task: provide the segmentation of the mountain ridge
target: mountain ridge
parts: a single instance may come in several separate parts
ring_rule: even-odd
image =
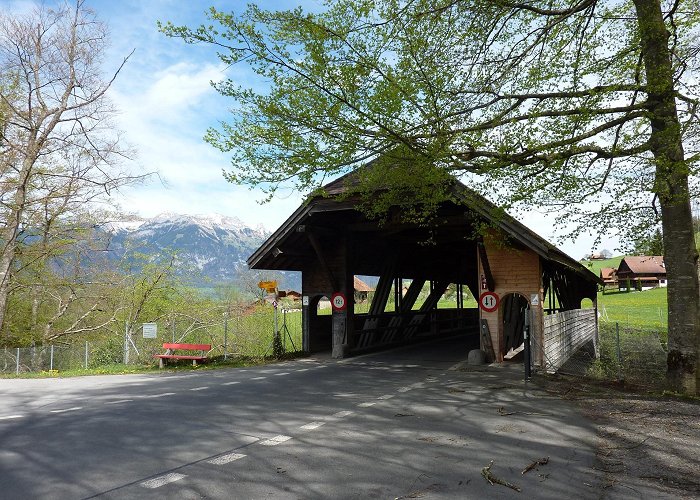
[[[182,274],[193,270],[200,276],[194,280],[201,283],[218,283],[235,281],[243,273],[248,271],[246,260],[272,233],[261,226],[251,227],[237,217],[228,216],[220,214],[197,214],[193,215],[165,212],[152,217],[136,217],[108,223],[102,229],[110,235],[109,249],[114,257],[118,258],[135,249],[151,258],[168,253],[174,255],[176,266]],[[289,278],[284,280],[289,288],[300,287],[300,279],[292,273],[282,273]]]

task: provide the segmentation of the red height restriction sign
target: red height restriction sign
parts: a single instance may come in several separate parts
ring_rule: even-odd
[[[333,294],[331,300],[332,308],[337,311],[344,311],[347,307],[347,302],[344,294],[339,292]]]
[[[485,292],[480,295],[479,302],[480,308],[486,312],[493,312],[498,309],[499,301],[499,297],[496,293],[492,292]]]

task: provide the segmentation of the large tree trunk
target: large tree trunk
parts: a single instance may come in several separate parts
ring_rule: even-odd
[[[3,331],[7,306],[12,280],[12,267],[14,263],[17,250],[17,237],[22,221],[22,217],[27,199],[27,187],[31,174],[36,156],[32,155],[24,159],[17,186],[13,198],[13,204],[4,227],[0,234],[0,240],[3,244],[0,254],[0,332]],[[33,143],[28,149],[33,153],[35,149]]]
[[[650,138],[650,143],[656,164],[655,192],[658,197],[661,207],[666,266],[668,279],[668,379],[676,388],[691,392],[697,391],[698,364],[698,340],[700,336],[700,288],[698,276],[698,254],[695,243],[688,185],[688,170],[684,155],[681,131],[675,100],[673,74],[668,44],[669,34],[665,25],[659,0],[634,0],[640,31],[648,91],[648,99],[652,130]]]

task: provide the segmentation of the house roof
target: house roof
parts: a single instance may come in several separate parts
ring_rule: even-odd
[[[322,195],[313,196],[307,199],[247,260],[250,267],[260,269],[301,270],[309,251],[304,233],[306,225],[316,223],[324,216],[328,217],[351,213],[357,215],[352,221],[355,227],[370,223],[358,210],[359,200],[351,194],[358,182],[356,174],[350,173],[324,186]],[[443,252],[455,251],[447,241],[474,238],[474,226],[485,223],[501,230],[510,242],[532,250],[547,262],[562,266],[588,282],[601,283],[600,279],[588,269],[479,194],[455,179],[449,187],[452,202],[447,202],[451,208],[448,214],[442,219],[444,241]],[[394,236],[409,225],[397,225],[393,228],[379,227],[387,233],[392,229]],[[355,269],[360,274],[380,275],[375,269]],[[332,222],[345,225],[345,220],[339,217]],[[426,229],[412,226],[414,232]],[[465,268],[462,272],[476,273]],[[415,248],[416,254],[423,249]]]
[[[614,268],[601,268],[600,271],[600,278],[603,280],[613,280],[615,279],[616,269]]]
[[[618,269],[618,274],[632,273],[638,275],[651,275],[666,274],[663,256],[628,256],[623,258]]]
[[[370,292],[375,291],[369,285],[360,279],[356,276],[354,276],[354,290],[357,292]]]

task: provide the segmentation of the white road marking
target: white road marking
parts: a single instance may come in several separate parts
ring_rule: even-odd
[[[411,388],[422,388],[424,387],[424,383],[422,382],[418,382],[410,385]]]
[[[50,410],[51,413],[61,413],[80,410],[84,407],[72,407],[70,408],[55,410]]]
[[[299,369],[295,371],[297,372],[304,372],[310,370],[307,368],[302,368],[304,369]]]
[[[260,370],[260,373],[272,373],[276,370],[271,369],[268,369],[264,370]]]
[[[349,411],[345,410],[347,411],[341,411],[336,413],[332,415],[332,417],[341,418],[348,416],[354,413],[353,411]]]
[[[238,381],[231,381],[233,382],[228,382],[221,384],[225,386],[237,384],[241,383]]]
[[[258,443],[265,446],[275,446],[279,444],[289,440],[293,438],[290,436],[280,435],[278,435],[274,437],[267,440],[261,441]]]
[[[151,489],[157,488],[169,483],[178,481],[188,476],[182,474],[176,473],[169,473],[169,474],[145,481],[139,484],[143,487]]]
[[[382,400],[386,400],[391,399],[395,396],[394,395],[388,394],[387,395],[383,395],[377,398],[377,399]]]
[[[413,389],[414,388],[410,386],[406,386],[398,389],[398,392],[403,393],[407,392]]]
[[[311,430],[316,429],[325,424],[325,422],[313,422],[304,425],[299,428],[306,430]]]
[[[134,400],[132,399],[123,399],[121,400],[110,401],[103,403],[106,404],[110,405],[113,404],[118,404],[122,403],[131,402]]]
[[[10,415],[1,417],[0,416],[0,420],[6,420],[23,418],[23,415]]]
[[[188,389],[191,391],[198,391],[205,390],[209,388],[208,386],[201,386],[203,387],[199,387]]]
[[[142,396],[140,397],[148,399],[155,398],[165,397],[167,396],[174,395],[176,394],[171,392],[168,392],[164,393],[152,395]]]
[[[208,463],[216,465],[223,465],[246,457],[246,455],[237,453],[231,453],[223,455],[214,458],[208,461]]]
[[[259,376],[261,377],[254,377],[249,380],[262,380],[268,378],[264,376]]]
[[[365,402],[358,404],[358,407],[370,407],[376,404],[376,402]]]
[[[280,376],[287,375],[290,373],[288,372],[281,372],[283,373],[278,373],[274,375],[276,376]]]

